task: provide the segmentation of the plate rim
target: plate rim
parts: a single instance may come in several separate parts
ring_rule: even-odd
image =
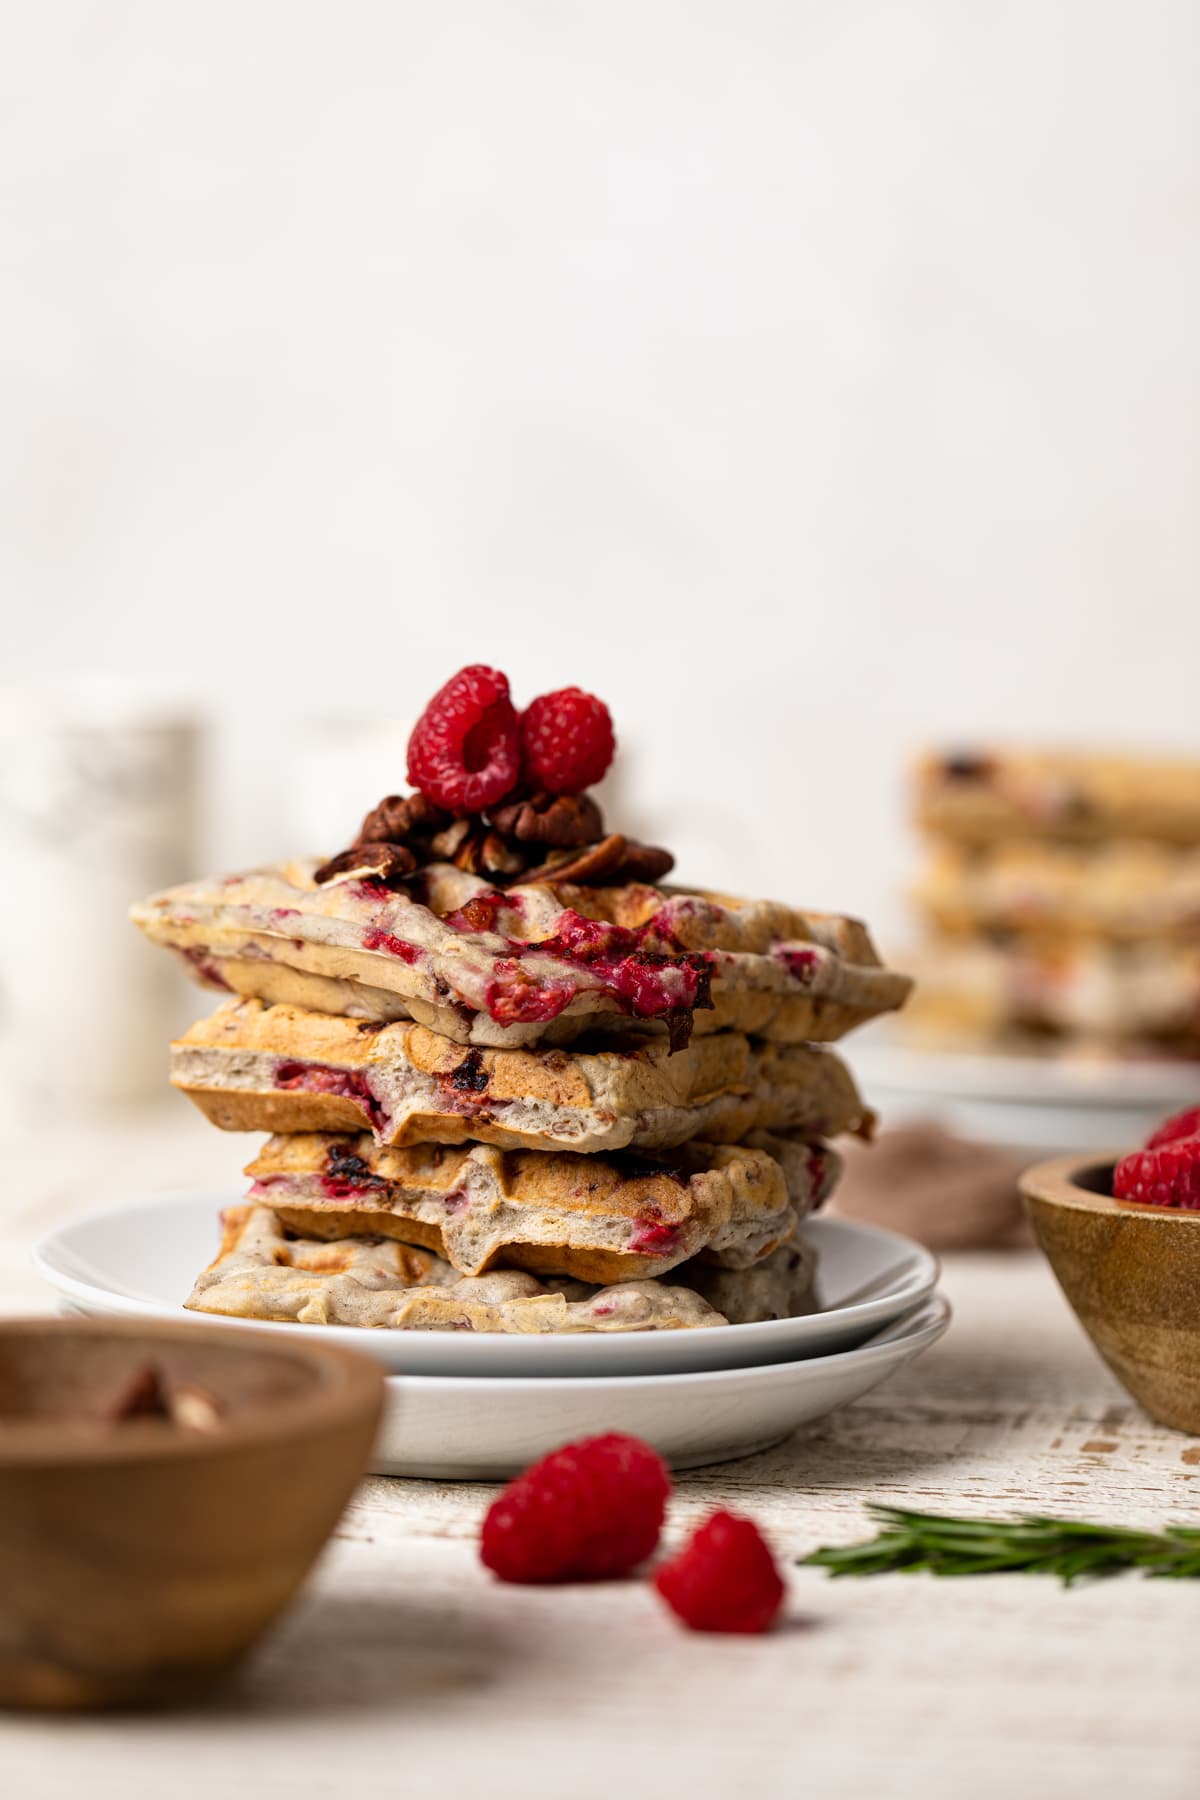
[[[817,1213],[801,1221],[801,1227],[832,1228],[851,1237],[890,1244],[896,1253],[914,1259],[912,1270],[897,1285],[915,1283],[911,1296],[905,1295],[906,1305],[888,1315],[889,1293],[845,1306],[823,1309],[817,1314],[798,1314],[795,1320],[766,1320],[733,1325],[693,1327],[686,1332],[687,1341],[700,1359],[714,1342],[728,1344],[730,1331],[739,1333],[738,1342],[749,1345],[754,1341],[743,1334],[771,1332],[778,1337],[778,1326],[817,1316],[847,1326],[868,1326],[877,1320],[880,1327],[927,1300],[936,1290],[943,1270],[938,1255],[919,1242],[884,1226]],[[148,1300],[77,1278],[56,1265],[53,1255],[61,1240],[75,1228],[100,1226],[141,1213],[205,1203],[217,1207],[241,1202],[243,1196],[216,1187],[152,1192],[139,1199],[92,1210],[58,1224],[38,1238],[28,1254],[34,1271],[57,1293],[78,1301],[117,1304],[122,1312],[148,1318],[187,1313],[181,1302],[176,1308],[161,1300]],[[259,1319],[229,1319],[220,1314],[225,1323],[267,1331],[294,1330],[297,1322]],[[533,1375],[526,1377],[495,1376],[488,1379],[603,1379],[607,1377]],[[313,1325],[310,1330],[360,1333],[362,1327]],[[578,1334],[594,1352],[607,1334]],[[612,1335],[619,1340],[651,1338],[661,1334],[631,1332]],[[409,1379],[479,1379],[473,1376],[412,1375]],[[473,1333],[472,1339],[507,1338],[509,1334]],[[199,1322],[219,1315],[186,1314]],[[414,1335],[396,1331],[397,1339]],[[896,1288],[889,1290],[892,1302],[896,1297]]]
[[[556,1392],[618,1388],[623,1392],[655,1385],[703,1382],[744,1381],[752,1377],[781,1380],[809,1368],[825,1371],[854,1362],[860,1365],[889,1360],[888,1356],[929,1347],[945,1333],[954,1317],[952,1303],[940,1288],[936,1288],[892,1324],[907,1327],[881,1343],[867,1342],[844,1351],[823,1355],[726,1368],[667,1371],[645,1375],[540,1376],[446,1376],[391,1373],[384,1378],[389,1382],[440,1392],[478,1388],[481,1382],[522,1393],[552,1389]],[[930,1314],[923,1322],[918,1315]]]
[[[1195,1089],[1200,1089],[1200,1064],[1162,1058],[1091,1058],[1066,1053],[1042,1058],[1023,1052],[903,1043],[890,1039],[859,1046],[850,1054],[851,1065],[867,1085],[916,1098],[1050,1108],[1073,1106],[1099,1110],[1119,1106],[1132,1110],[1173,1105],[1192,1077]],[[988,1072],[1000,1070],[1005,1077],[999,1086],[988,1080]],[[972,1078],[956,1086],[952,1075],[955,1070]],[[1164,1087],[1154,1090],[1154,1078],[1162,1078]],[[1133,1086],[1116,1091],[1133,1077]]]

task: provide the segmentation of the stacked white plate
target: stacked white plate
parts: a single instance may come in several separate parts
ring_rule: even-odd
[[[648,1439],[677,1468],[746,1456],[780,1441],[793,1430],[861,1396],[937,1340],[949,1322],[949,1306],[936,1291],[937,1259],[912,1241],[875,1227],[819,1217],[805,1222],[803,1232],[818,1252],[817,1311],[797,1318],[735,1326],[662,1332],[550,1336],[389,1331],[246,1321],[246,1329],[277,1334],[319,1329],[329,1341],[378,1358],[388,1369],[388,1406],[371,1465],[378,1474],[443,1478],[505,1478],[564,1441],[602,1431],[623,1430]],[[177,1318],[198,1273],[215,1255],[219,1211],[239,1198],[231,1192],[153,1197],[71,1223],[42,1241],[34,1263],[68,1310],[99,1316]]]

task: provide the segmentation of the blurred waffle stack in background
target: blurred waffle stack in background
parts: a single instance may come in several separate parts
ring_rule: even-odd
[[[919,931],[903,960],[918,973],[915,995],[895,1032],[854,1056],[855,1073],[870,1085],[888,1129],[870,1160],[851,1155],[838,1205],[848,1215],[891,1224],[938,1248],[1023,1242],[1025,1231],[1014,1175],[1031,1154],[1110,1147],[1142,1138],[1162,1115],[1200,1096],[1200,761],[1095,751],[1002,749],[985,745],[927,753],[916,766],[912,806],[924,849],[912,894]]]
[[[914,1030],[938,1044],[1016,1049],[1047,1048],[1128,1057],[1200,1055],[1200,763],[1095,753],[986,751],[927,756],[917,772],[917,819],[929,845],[915,894],[925,938]]]

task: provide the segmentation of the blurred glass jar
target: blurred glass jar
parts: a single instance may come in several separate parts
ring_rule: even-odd
[[[51,1117],[64,1123],[111,1105],[143,1101],[164,1093],[168,1040],[179,1023],[181,983],[173,960],[148,944],[126,919],[133,900],[196,874],[198,721],[190,709],[105,680],[79,680],[42,690],[0,690],[0,1074],[0,1117],[15,1125]]]

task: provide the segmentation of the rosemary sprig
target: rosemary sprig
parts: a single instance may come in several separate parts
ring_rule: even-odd
[[[800,1560],[801,1566],[825,1567],[833,1576],[865,1576],[899,1571],[924,1572],[947,1577],[1003,1572],[1054,1574],[1067,1586],[1080,1579],[1136,1570],[1155,1578],[1200,1579],[1200,1528],[1173,1526],[1160,1533],[1029,1515],[1007,1520],[969,1519],[923,1513],[877,1504],[868,1509],[883,1527],[874,1538],[849,1546],[824,1546]]]

